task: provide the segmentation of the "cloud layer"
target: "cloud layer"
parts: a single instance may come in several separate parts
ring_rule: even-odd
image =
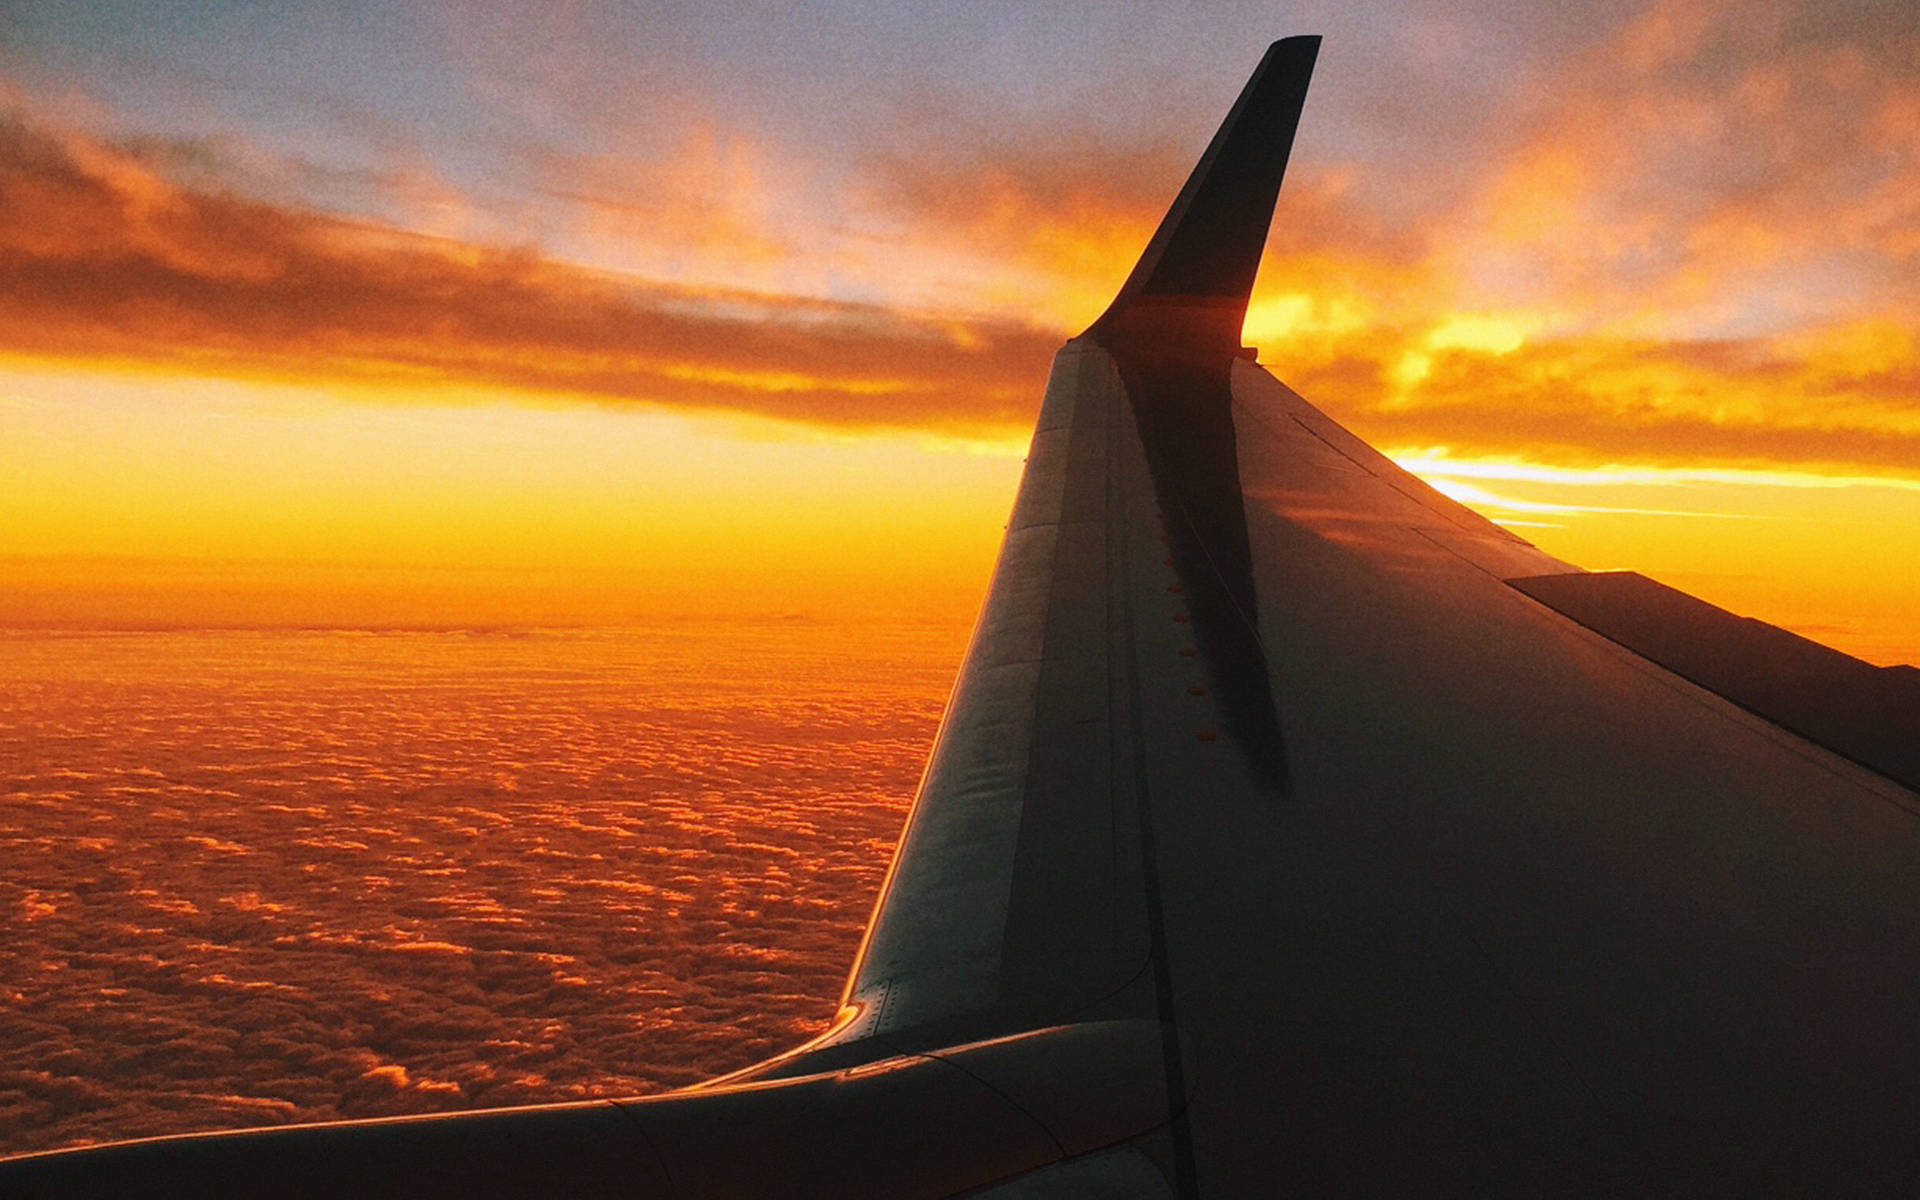
[[[497,635],[394,633],[8,635],[0,664],[0,757],[9,763],[0,830],[0,908],[8,920],[0,982],[0,1153],[170,1132],[639,1093],[692,1082],[783,1050],[825,1027],[890,855],[959,650],[961,631],[791,624],[678,626],[650,631]]]

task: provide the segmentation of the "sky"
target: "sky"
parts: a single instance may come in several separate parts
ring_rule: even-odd
[[[1297,32],[1326,36],[1247,328],[1267,367],[1376,446],[1556,555],[1592,568],[1631,568],[1880,662],[1920,661],[1920,20],[1907,2],[1162,4],[616,4],[169,4],[0,1],[0,625],[614,623],[674,616],[832,615],[966,623],[983,591],[1052,352],[1100,313],[1268,40]]]

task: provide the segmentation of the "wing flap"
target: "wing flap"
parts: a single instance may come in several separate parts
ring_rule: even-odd
[[[1909,667],[1881,668],[1771,625],[1734,614],[1630,571],[1542,575],[1508,580],[1513,587],[1609,639],[1752,712],[1920,793],[1920,673]]]

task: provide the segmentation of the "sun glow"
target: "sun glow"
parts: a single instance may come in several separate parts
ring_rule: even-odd
[[[1442,492],[1504,525],[1516,528],[1549,552],[1588,569],[1636,569],[1740,613],[1777,623],[1877,663],[1920,662],[1920,479],[1899,475],[1619,463],[1590,466],[1536,462],[1516,457],[1460,457],[1441,447],[1395,449],[1389,456]]]
[[[1455,457],[1444,448],[1404,448],[1387,451],[1387,456],[1405,469],[1428,478],[1510,480],[1559,485],[1613,487],[1633,484],[1676,487],[1709,484],[1766,487],[1827,489],[1855,487],[1920,491],[1920,477],[1752,468],[1611,464],[1592,467],[1549,465],[1516,458]]]
[[[52,367],[0,377],[0,434],[10,459],[9,485],[0,495],[0,554],[10,586],[0,591],[0,623],[418,623],[626,621],[660,609],[725,612],[921,612],[964,623],[983,586],[1020,462],[1011,443],[908,434],[847,437],[747,417],[701,418],[655,409],[529,404],[507,395],[470,394],[459,406],[342,400],[303,385],[106,376]]]

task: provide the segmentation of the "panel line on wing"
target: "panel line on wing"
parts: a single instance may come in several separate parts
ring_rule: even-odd
[[[1157,1013],[1163,1029],[1162,1057],[1168,1097],[1188,1096],[1185,1062],[1179,1037],[1167,941],[1157,838],[1155,834],[1151,792],[1144,752],[1147,741],[1140,687],[1139,648],[1131,604],[1123,616],[1128,687],[1126,695],[1131,746],[1132,773],[1139,827],[1143,890],[1148,924],[1149,952]],[[1169,1123],[1174,1172],[1173,1186],[1181,1200],[1194,1200],[1199,1194],[1191,1127],[1184,1108]],[[1123,536],[1120,561],[1123,595],[1132,595],[1132,557],[1125,549]]]

